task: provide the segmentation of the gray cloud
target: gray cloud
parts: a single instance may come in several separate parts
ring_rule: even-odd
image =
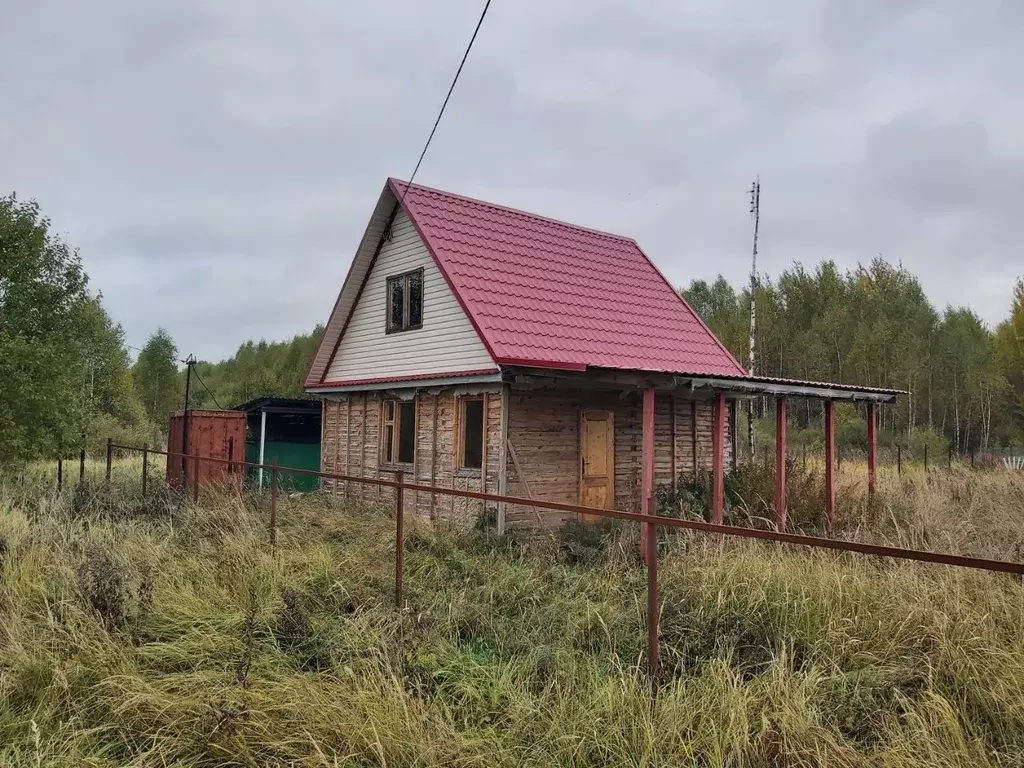
[[[793,262],[832,258],[849,268],[880,253],[917,271],[935,304],[969,304],[992,324],[1006,315],[1013,279],[1024,267],[1016,242],[1016,193],[1024,181],[1024,98],[1019,81],[1024,5],[1012,3],[791,0],[783,4],[536,0],[493,5],[418,180],[633,237],[678,284],[721,272],[738,283],[748,270],[750,226],[744,193],[755,173],[762,174],[762,267],[774,274]],[[0,65],[9,75],[0,107],[1,184],[40,201],[57,226],[81,251],[93,283],[136,346],[159,324],[170,329],[183,351],[217,359],[250,337],[285,338],[325,319],[385,176],[408,177],[479,12],[480,2],[357,4],[307,0],[285,5],[259,0],[162,4],[42,0],[5,9],[0,27]]]

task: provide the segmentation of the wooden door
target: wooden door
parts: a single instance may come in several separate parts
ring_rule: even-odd
[[[580,434],[580,505],[609,509],[614,507],[615,500],[614,483],[614,435],[613,412],[605,410],[584,410],[581,415]],[[583,515],[584,519],[597,521],[599,516]]]

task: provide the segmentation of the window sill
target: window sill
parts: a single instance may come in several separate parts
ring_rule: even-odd
[[[460,468],[455,470],[454,476],[462,478],[472,478],[479,479],[482,475],[482,469],[464,468]]]
[[[395,472],[399,471],[411,474],[414,470],[414,463],[401,463],[383,464],[383,463],[378,466],[378,471]]]

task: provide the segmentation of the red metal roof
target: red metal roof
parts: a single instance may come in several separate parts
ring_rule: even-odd
[[[708,375],[743,376],[745,371],[632,240],[430,188],[390,179],[389,184],[411,219],[495,361],[500,364],[579,370],[592,367]]]

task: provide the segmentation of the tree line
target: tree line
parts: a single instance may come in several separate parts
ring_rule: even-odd
[[[946,440],[960,452],[1024,445],[1024,279],[1018,280],[1006,320],[990,329],[967,307],[948,307],[940,312],[928,301],[915,275],[877,258],[868,265],[844,272],[827,260],[810,271],[797,263],[773,280],[762,276],[755,293],[758,311],[757,374],[779,377],[854,383],[908,390],[897,405],[881,409],[881,427],[891,440],[927,436]],[[167,330],[157,329],[139,351],[126,346],[124,330],[104,310],[101,294],[90,291],[79,253],[54,233],[38,205],[10,195],[0,198],[0,463],[76,453],[81,447],[100,453],[107,436],[133,444],[161,442],[171,412],[185,407],[185,368],[180,350]],[[231,407],[261,396],[304,397],[303,378],[324,328],[280,342],[245,341],[228,360],[196,362],[187,405],[193,408]],[[681,292],[738,359],[746,363],[750,289],[733,287],[721,276],[712,282],[695,280]],[[820,427],[820,409],[806,403],[790,408],[798,428]],[[845,414],[841,427],[856,434],[855,416]]]
[[[1018,279],[1007,318],[992,330],[969,308],[950,306],[939,312],[926,297],[917,278],[907,270],[878,258],[853,270],[842,271],[829,260],[810,270],[797,263],[774,279],[759,278],[755,295],[757,312],[756,374],[760,375],[829,382],[843,382],[905,390],[910,392],[895,405],[881,408],[880,427],[897,439],[928,433],[942,437],[960,454],[1024,443],[1024,279]],[[720,276],[714,282],[695,280],[681,293],[745,367],[748,361],[750,301],[750,287],[736,289]],[[790,409],[800,426],[820,425],[820,410],[805,402]]]

